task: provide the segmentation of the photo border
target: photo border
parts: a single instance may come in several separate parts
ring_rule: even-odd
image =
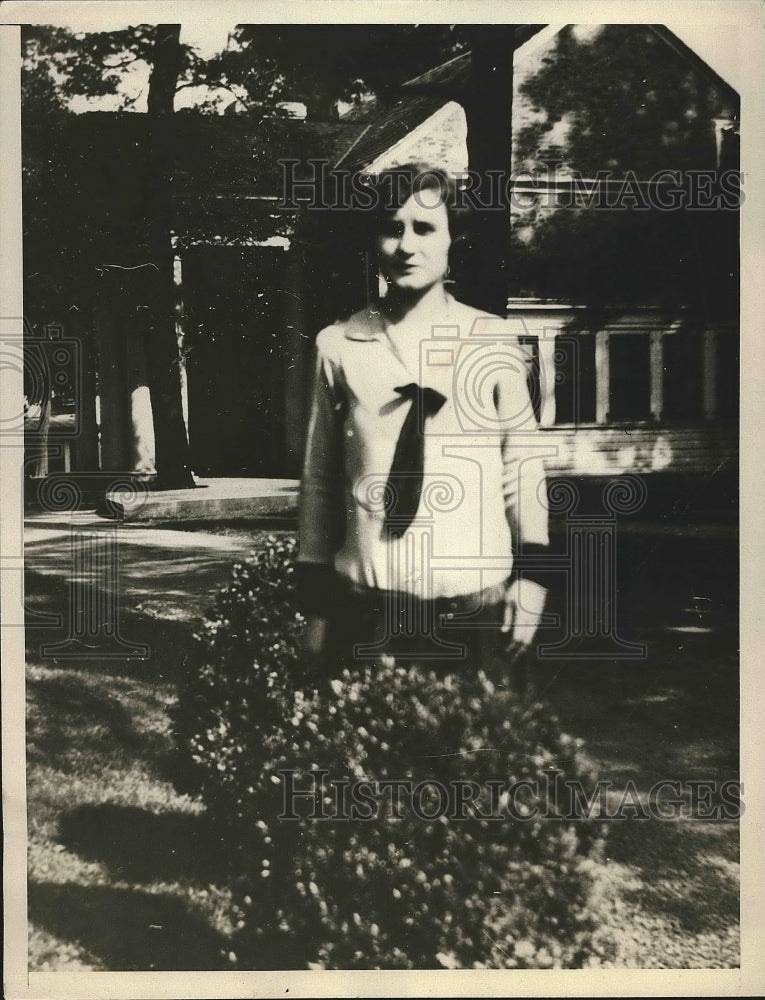
[[[2,608],[2,680],[5,930],[5,991],[8,998],[81,997],[413,996],[502,995],[560,996],[647,995],[693,996],[755,994],[765,991],[762,829],[763,815],[763,738],[765,714],[758,669],[765,641],[762,499],[765,494],[762,447],[765,412],[765,361],[764,328],[765,278],[763,187],[764,33],[761,6],[749,0],[673,1],[670,23],[702,23],[719,30],[729,23],[740,27],[741,64],[746,67],[746,84],[741,93],[742,113],[741,153],[746,199],[741,218],[742,344],[741,383],[741,776],[744,782],[746,811],[741,823],[741,969],[732,970],[648,970],[359,972],[27,973],[26,854],[26,777],[24,749],[24,630],[12,625],[14,610],[22,607],[23,531],[23,439],[4,437],[0,449]],[[7,0],[0,9],[0,147],[3,151],[0,179],[0,316],[22,316],[19,74],[20,66],[20,23],[59,23],[104,30],[113,22],[226,21],[284,23],[287,9],[290,21],[312,22],[407,23],[415,17],[411,4],[386,0],[333,0],[285,4],[264,0],[259,3],[223,2],[214,6],[195,0],[183,2],[18,2]],[[493,23],[514,20],[527,13],[535,22],[546,18],[552,23],[653,23],[670,16],[666,2],[525,2],[501,3],[421,0],[417,7],[417,22]],[[1,371],[0,404],[6,412],[21,395],[21,372]]]

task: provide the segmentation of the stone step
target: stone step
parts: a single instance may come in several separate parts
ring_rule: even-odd
[[[299,485],[298,480],[282,479],[216,478],[212,479],[197,479],[197,489],[160,490],[130,493],[110,490],[106,495],[108,504],[121,519],[151,521],[187,520],[191,521],[232,520],[270,516],[296,514]]]

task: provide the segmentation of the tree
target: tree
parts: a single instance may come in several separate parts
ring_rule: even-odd
[[[519,88],[520,120],[514,151],[515,168],[545,176],[549,162],[557,163],[559,174],[569,170],[591,179],[606,169],[615,179],[630,175],[645,181],[658,174],[673,171],[687,179],[693,170],[716,170],[714,118],[737,113],[737,98],[691,57],[672,50],[650,27],[643,25],[602,25],[581,34],[573,25],[562,28],[540,66]],[[568,300],[596,307],[654,304],[673,312],[684,306],[704,321],[718,315],[735,315],[737,308],[737,260],[738,220],[736,210],[700,211],[658,209],[628,196],[621,210],[610,208],[606,199],[599,208],[588,208],[572,200],[516,210],[513,231],[513,293]]]
[[[194,487],[187,433],[183,418],[180,372],[181,359],[176,340],[173,272],[174,256],[171,242],[172,220],[172,155],[171,134],[167,127],[167,118],[173,114],[175,95],[183,62],[183,52],[180,42],[180,25],[159,24],[156,28],[147,104],[148,113],[151,119],[150,138],[151,173],[154,185],[150,211],[149,242],[152,260],[157,268],[155,284],[155,334],[148,342],[152,399],[160,408],[159,420],[155,420],[158,478],[161,485],[169,488]]]
[[[456,25],[367,25],[361,24],[237,25],[229,49],[208,63],[207,72],[210,83],[224,84],[246,96],[246,103],[292,101],[305,103],[309,118],[328,120],[337,116],[337,101],[354,101],[367,94],[385,102],[400,83],[465,50],[466,33]]]
[[[69,110],[73,99],[113,98],[113,110],[133,110],[143,94],[143,90],[132,94],[125,87],[129,74],[141,69],[150,75],[158,53],[157,45],[158,31],[162,26],[142,24],[118,30],[101,32],[75,32],[67,28],[38,25],[25,25],[22,30],[22,108],[26,114],[39,115],[45,104],[54,104],[61,110]],[[194,84],[197,80],[202,62],[190,47],[178,43],[176,64],[171,75],[174,93],[181,87]]]
[[[208,59],[201,58],[190,46],[178,43],[174,94],[187,88],[200,86],[230,92],[236,112],[259,110],[270,116],[283,114],[278,104],[291,101],[306,103],[310,117],[336,117],[336,103],[372,95],[384,100],[402,82],[467,49],[467,30],[455,25],[383,25],[345,24],[283,25],[243,24],[235,27],[228,49]],[[44,104],[43,91],[50,92],[52,102],[64,109],[73,98],[113,98],[112,106],[119,110],[133,110],[145,91],[131,95],[124,89],[128,74],[142,68],[148,74],[156,58],[156,25],[139,25],[117,31],[86,33],[34,24],[23,28],[23,103],[36,115]],[[214,110],[214,103],[202,96],[194,106],[203,111]]]
[[[714,154],[714,130],[711,123],[726,99],[717,86],[687,61],[677,55],[646,25],[601,25],[593,34],[580,36],[570,24],[557,33],[554,48],[543,58],[541,68],[521,85],[520,96],[527,109],[526,121],[518,131],[515,153],[519,169],[543,170],[547,160],[561,160],[571,169],[592,177],[598,170],[609,169],[620,175],[631,169],[644,178],[667,168],[686,170]]]
[[[44,289],[36,288],[37,299],[47,291],[82,310],[83,302],[99,301],[98,322],[108,322],[109,311],[124,312],[128,272],[142,266],[145,279],[133,293],[147,298],[151,318],[146,337],[157,457],[157,485],[170,488],[193,486],[180,392],[179,361],[175,331],[170,180],[172,147],[166,124],[180,80],[192,71],[193,58],[187,47],[180,46],[180,25],[141,26],[120,31],[84,35],[57,28],[33,26],[23,31],[22,108],[25,127],[25,258],[27,276],[43,275]],[[96,146],[86,152],[73,150],[59,153],[55,167],[36,144],[42,122],[53,128],[74,117],[68,106],[74,96],[100,97],[118,94],[128,67],[140,62],[150,68],[148,87],[149,129],[136,134],[137,166],[145,155],[151,180],[143,187],[140,182],[124,186],[120,200],[103,190],[103,178],[97,175],[101,161]],[[122,93],[123,106],[135,105],[137,98]],[[35,297],[30,279],[27,300]],[[135,446],[140,435],[134,427]]]
[[[27,200],[29,231],[28,272],[52,274],[68,296],[99,268],[101,292],[114,288],[115,302],[124,302],[125,268],[155,268],[151,292],[152,322],[148,330],[147,349],[157,455],[158,484],[169,487],[193,486],[180,394],[179,353],[175,335],[171,189],[173,144],[171,123],[177,92],[186,87],[227,88],[241,110],[258,110],[264,118],[285,117],[284,101],[304,101],[313,117],[333,117],[338,101],[385,95],[406,78],[459,51],[465,44],[449,26],[353,25],[238,26],[231,49],[206,62],[180,42],[180,25],[140,25],[122,30],[87,34],[37,25],[24,30],[23,102],[25,120],[31,125],[49,119],[59,122],[71,116],[72,100],[110,97],[124,110],[136,109],[141,94],[125,91],[126,75],[138,68],[147,71],[147,128],[137,130],[136,148],[143,145],[149,172],[143,190],[110,201],[108,192],[93,206],[86,190],[97,157],[73,158],[68,178],[83,195],[80,218],[69,217],[62,178],[51,178],[50,165],[35,157],[34,141],[24,142],[27,191],[35,191],[39,199]],[[109,258],[123,269],[119,282],[115,270],[100,266]],[[114,226],[120,227],[123,257],[113,260],[119,245]],[[92,178],[95,191],[103,186],[103,177]]]

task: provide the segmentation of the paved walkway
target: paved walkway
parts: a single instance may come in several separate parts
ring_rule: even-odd
[[[56,615],[66,630],[68,615],[77,613],[73,596],[78,580],[91,588],[90,596],[78,597],[95,605],[103,599],[95,595],[111,588],[120,607],[108,613],[123,619],[134,615],[157,622],[197,624],[213,604],[216,592],[230,579],[232,563],[249,556],[275,523],[294,531],[299,483],[291,479],[200,479],[198,489],[151,492],[134,498],[112,494],[112,503],[124,502],[124,519],[115,522],[88,511],[70,513],[28,509],[24,524],[27,605],[33,630]],[[735,623],[737,590],[734,525],[686,524],[627,516],[618,518],[619,588],[614,597],[620,615],[642,634],[668,628],[689,632],[707,632],[724,624],[728,629]],[[556,546],[564,546],[565,520],[555,521]],[[566,596],[561,588],[558,603]]]
[[[114,585],[121,614],[140,614],[151,618],[197,623],[212,604],[217,590],[230,579],[232,563],[247,557],[268,531],[259,529],[218,532],[164,528],[138,521],[120,523],[104,519],[92,513],[79,512],[72,514],[38,514],[25,521],[26,608],[36,616],[31,623],[44,621],[40,616],[60,614],[68,603],[65,589],[78,581],[92,580],[99,591],[103,591],[107,582]],[[94,540],[102,546],[96,550],[87,548]],[[103,573],[112,573],[116,579],[107,581]]]
[[[108,493],[109,500],[123,509],[125,520],[205,520],[234,519],[267,515],[295,513],[297,505],[299,482],[295,479],[215,478],[211,479],[197,479],[197,489],[159,490],[137,495],[134,499],[127,499],[119,493]]]
[[[26,609],[32,613],[31,627],[72,606],[73,584],[92,585],[99,593],[111,589],[117,594],[120,616],[137,614],[158,620],[198,623],[212,605],[217,591],[230,580],[232,563],[249,557],[273,528],[250,512],[249,518],[216,518],[201,514],[185,523],[179,518],[162,523],[139,519],[117,522],[85,511],[71,514],[37,512],[25,520]],[[667,629],[691,633],[736,627],[736,581],[735,546],[729,538],[698,528],[678,536],[668,527],[665,533],[642,533],[637,525],[632,530],[619,528],[619,587],[614,596],[620,616],[642,635]],[[555,578],[561,593],[551,592],[551,604],[563,604],[565,580]],[[284,526],[294,530],[294,519],[284,518]],[[715,574],[709,575],[709,562],[717,568]],[[566,614],[564,606],[554,610]]]

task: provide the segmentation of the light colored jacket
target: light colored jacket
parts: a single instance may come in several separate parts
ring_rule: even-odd
[[[378,313],[371,307],[321,331],[317,339],[314,381],[301,492],[299,564],[331,567],[356,585],[408,592],[425,599],[475,593],[496,586],[509,576],[517,543],[549,544],[543,451],[526,381],[527,361],[511,321],[483,314],[449,297],[448,309],[417,342],[407,341],[406,357],[394,346]],[[383,495],[401,427],[411,404],[394,391],[396,386],[412,382],[435,389],[446,397],[445,405],[425,423],[423,491],[417,516],[402,538],[392,539],[385,533]]]

